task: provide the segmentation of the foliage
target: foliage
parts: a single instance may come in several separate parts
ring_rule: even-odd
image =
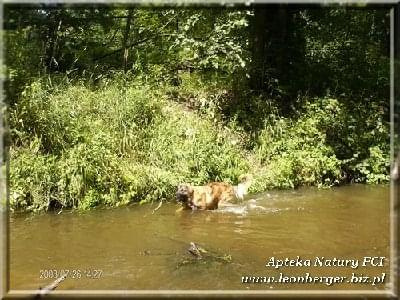
[[[321,98],[306,102],[297,119],[291,118],[277,117],[274,122],[268,122],[259,137],[259,145],[257,149],[257,157],[266,168],[260,175],[259,187],[254,190],[264,190],[273,186],[285,188],[303,185],[335,185],[340,183],[353,182],[383,183],[388,181],[389,159],[389,141],[388,126],[383,124],[382,117],[382,112],[376,111],[374,115],[369,111],[357,110],[358,115],[354,115],[354,111],[350,111],[336,99],[326,98]]]
[[[44,82],[36,81],[24,91],[21,101],[10,114],[12,134],[10,186],[12,207],[33,210],[46,209],[53,198],[64,206],[85,209],[99,205],[120,205],[135,201],[144,202],[173,198],[176,185],[182,182],[201,184],[213,180],[220,180],[235,183],[240,173],[249,172],[255,174],[256,181],[252,189],[253,193],[272,188],[285,188],[307,185],[329,186],[351,180],[363,182],[386,182],[388,165],[387,129],[382,122],[369,131],[365,131],[366,123],[376,120],[376,116],[370,116],[370,120],[363,114],[351,119],[345,106],[338,101],[330,98],[316,99],[305,104],[297,119],[270,115],[259,135],[257,146],[251,151],[246,150],[246,137],[235,125],[227,126],[215,115],[211,115],[205,111],[186,108],[180,103],[170,101],[169,87],[162,90],[134,83],[129,86],[119,84],[111,85],[99,90],[92,90],[79,84],[68,87],[63,85],[47,90]],[[344,147],[352,147],[352,153],[343,152]],[[348,140],[338,140],[345,135]]]
[[[246,17],[246,11],[230,10],[226,11],[217,9],[214,10],[191,12],[187,18],[181,21],[180,28],[173,46],[178,49],[179,60],[185,64],[197,69],[201,68],[208,69],[221,70],[228,73],[235,73],[236,70],[244,68],[248,63],[243,42],[243,37],[239,36],[248,25],[248,21]],[[208,37],[202,39],[198,36]]]
[[[219,180],[235,183],[242,172],[254,173],[255,183],[250,190],[260,192],[272,188],[292,188],[302,185],[329,186],[351,182],[383,183],[388,181],[389,165],[389,18],[388,9],[339,7],[307,8],[277,6],[236,8],[218,7],[208,8],[172,7],[156,8],[82,5],[78,7],[59,4],[17,5],[5,5],[5,28],[7,80],[5,87],[8,107],[7,116],[11,134],[10,153],[10,194],[12,209],[43,210],[57,202],[66,207],[85,209],[100,205],[122,205],[132,202],[146,202],[172,198],[177,184],[187,181],[196,184]]]
[[[320,95],[327,93],[353,98],[352,101],[367,98],[371,100],[374,96],[379,99],[386,98],[389,87],[389,16],[386,10],[377,10],[373,12],[369,10],[339,8],[341,9],[325,9],[304,11],[302,15],[305,21],[304,32],[306,39],[306,80],[309,90]],[[319,78],[324,80],[311,80],[311,78]]]
[[[212,180],[223,180],[235,182],[240,174],[246,171],[248,167],[233,132],[217,124],[210,118],[199,119],[194,112],[182,110],[180,103],[172,105],[165,100],[166,96],[158,94],[146,86],[137,87],[109,86],[101,90],[93,91],[83,86],[75,85],[70,87],[60,86],[49,92],[41,81],[36,81],[24,91],[24,97],[10,114],[13,144],[10,150],[11,154],[11,205],[15,208],[22,206],[33,210],[46,208],[53,197],[67,207],[88,208],[99,204],[116,205],[137,201],[145,202],[160,199],[171,198],[178,183],[184,181],[200,184]]]
[[[318,112],[314,111],[312,106],[306,106],[303,113],[296,119],[277,117],[272,123],[268,123],[262,131],[259,138],[259,145],[257,149],[257,154],[262,163],[268,162],[267,167],[272,173],[271,178],[277,182],[278,187],[286,188],[290,187],[292,188],[301,185],[328,185],[337,184],[340,179],[340,171],[341,163],[336,157],[334,151],[326,142],[326,129],[323,124],[331,115],[331,106],[325,106],[320,107]]]

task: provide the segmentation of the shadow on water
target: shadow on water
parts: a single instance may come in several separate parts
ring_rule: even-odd
[[[316,276],[351,276],[353,269],[337,267],[323,268],[291,267],[276,269],[265,266],[270,257],[282,259],[299,257],[313,260],[318,257],[361,259],[365,256],[389,256],[389,186],[364,186],[360,185],[324,190],[308,188],[291,191],[274,191],[250,197],[242,204],[213,211],[189,211],[175,212],[178,207],[175,203],[165,204],[153,214],[154,205],[137,205],[113,209],[99,209],[83,213],[69,212],[31,216],[12,216],[10,222],[10,249],[11,289],[35,289],[50,282],[49,270],[69,270],[70,274],[76,274],[75,279],[70,275],[58,289],[209,289],[213,290],[228,289],[274,289],[311,288],[303,284],[243,284],[240,277],[245,275],[278,276],[282,272],[290,276],[296,276],[309,272]],[[187,250],[190,242],[195,242],[217,256],[231,255],[232,260],[195,260]],[[313,284],[312,288],[355,289],[384,289],[384,285],[345,284],[328,286],[323,284]],[[361,270],[365,274],[388,273],[388,258],[383,268],[366,267]],[[94,278],[94,270],[101,270],[101,278]]]

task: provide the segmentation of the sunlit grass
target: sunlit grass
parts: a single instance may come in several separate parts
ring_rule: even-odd
[[[388,181],[388,127],[379,113],[371,115],[368,110],[358,111],[356,117],[335,99],[319,99],[305,101],[300,116],[290,117],[280,115],[272,100],[259,97],[251,100],[261,109],[253,111],[240,109],[228,116],[224,107],[230,99],[226,86],[209,86],[196,80],[196,85],[183,82],[180,88],[135,82],[115,82],[96,89],[80,83],[48,86],[38,79],[24,91],[22,97],[9,112],[12,141],[10,149],[10,198],[11,208],[35,211],[47,209],[50,203],[56,201],[68,208],[88,209],[100,205],[117,206],[135,202],[147,202],[173,199],[177,184],[184,182],[202,184],[215,180],[236,183],[239,175],[243,173],[252,173],[255,179],[250,191],[254,193],[274,188],[292,188],[303,185],[329,186],[350,182],[380,183]],[[366,129],[363,123],[366,119],[379,125]],[[202,98],[213,99],[212,105],[202,106]]]

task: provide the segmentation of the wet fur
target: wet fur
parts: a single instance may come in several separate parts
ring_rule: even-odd
[[[237,200],[242,200],[251,184],[252,179],[252,175],[241,175],[239,178],[239,183],[237,187],[224,182],[212,182],[202,186],[194,186],[187,184],[183,184],[179,185],[176,195],[177,201],[182,203],[184,209],[191,209],[212,210],[217,209],[220,204],[227,203]]]

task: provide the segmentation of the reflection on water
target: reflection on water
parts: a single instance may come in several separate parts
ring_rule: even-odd
[[[177,213],[177,204],[165,204],[153,214],[154,205],[136,205],[115,209],[99,209],[83,213],[69,212],[31,216],[12,216],[10,223],[10,284],[12,289],[36,289],[51,282],[51,278],[40,278],[48,270],[69,270],[81,276],[68,277],[58,289],[174,289],[245,290],[254,289],[385,289],[385,284],[354,284],[346,283],[328,286],[324,284],[252,284],[240,282],[243,275],[279,277],[281,272],[289,276],[298,276],[308,272],[315,276],[349,276],[357,272],[369,276],[387,273],[386,284],[389,279],[389,187],[360,185],[324,190],[310,188],[291,191],[273,191],[248,198],[244,204],[215,211],[185,211]],[[277,269],[265,266],[268,259],[272,257],[279,259],[298,257],[313,260],[317,257],[352,259],[362,259],[366,256],[386,256],[384,267],[365,267],[357,269],[338,267],[284,267]],[[226,263],[217,260],[206,262],[200,260],[185,264],[191,257],[187,250],[192,241],[215,253],[232,255],[232,262]],[[101,277],[96,279],[92,276],[94,270],[101,270]]]

